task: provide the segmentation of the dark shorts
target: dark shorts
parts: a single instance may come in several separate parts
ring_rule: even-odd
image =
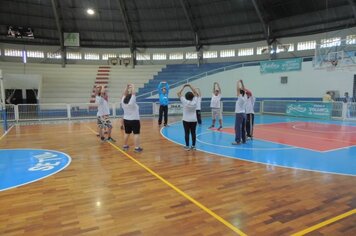
[[[124,123],[125,133],[128,134],[132,133],[133,132],[135,134],[140,134],[140,120],[125,120],[124,118]]]

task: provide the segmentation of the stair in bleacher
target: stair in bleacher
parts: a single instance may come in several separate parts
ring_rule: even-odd
[[[149,93],[156,90],[158,85],[162,81],[167,81],[170,85],[183,80],[212,70],[228,66],[236,63],[230,62],[232,63],[213,63],[200,65],[199,67],[195,64],[185,64],[167,65],[165,69],[164,67],[161,72],[154,76],[152,80],[147,83],[145,83],[143,88],[139,89],[138,94],[144,94]],[[148,94],[138,98],[142,99],[146,98],[151,95]],[[170,86],[170,88],[174,88],[172,87]]]
[[[95,103],[95,90],[96,86],[103,86],[108,89],[108,85],[110,76],[110,71],[111,67],[109,66],[99,66],[96,76],[95,82],[94,83],[90,100],[90,103]]]

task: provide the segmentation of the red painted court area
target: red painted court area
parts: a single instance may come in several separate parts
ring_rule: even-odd
[[[327,124],[307,122],[289,122],[287,123],[280,123],[256,125],[254,129],[254,138],[297,147],[318,151],[330,151],[336,149],[350,147],[356,145],[356,127],[352,126],[344,126],[331,124]],[[233,128],[221,130],[223,132],[230,133],[234,133]]]

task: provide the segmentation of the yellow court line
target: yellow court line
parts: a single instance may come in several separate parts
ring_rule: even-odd
[[[335,217],[325,221],[313,226],[301,231],[294,234],[291,236],[301,236],[316,230],[330,224],[335,222],[352,215],[355,214],[356,214],[356,209],[354,209],[352,210]]]
[[[184,197],[203,210],[209,214],[229,228],[238,234],[242,236],[247,236],[247,234],[246,234],[236,227],[227,221],[199,202],[184,192],[174,185],[146,166],[124,151],[122,150],[117,146],[110,142],[108,142],[109,144],[127,157],[143,168],[147,171],[154,176],[173,189]],[[90,129],[93,133],[97,133],[94,130],[89,127],[86,128]]]

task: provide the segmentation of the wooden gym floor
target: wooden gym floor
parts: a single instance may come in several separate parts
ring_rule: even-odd
[[[59,173],[30,184],[0,192],[0,235],[146,235],[306,235],[356,235],[356,184],[355,177],[320,173],[276,167],[227,158],[196,151],[184,151],[182,147],[163,138],[160,134],[156,119],[144,118],[142,122],[142,145],[144,151],[138,154],[129,150],[126,155],[121,149],[123,132],[119,130],[119,123],[115,119],[113,137],[118,141],[113,144],[100,142],[93,132],[96,128],[95,122],[16,126],[0,141],[0,148],[29,148],[57,150],[68,154],[72,159],[71,164]]]

